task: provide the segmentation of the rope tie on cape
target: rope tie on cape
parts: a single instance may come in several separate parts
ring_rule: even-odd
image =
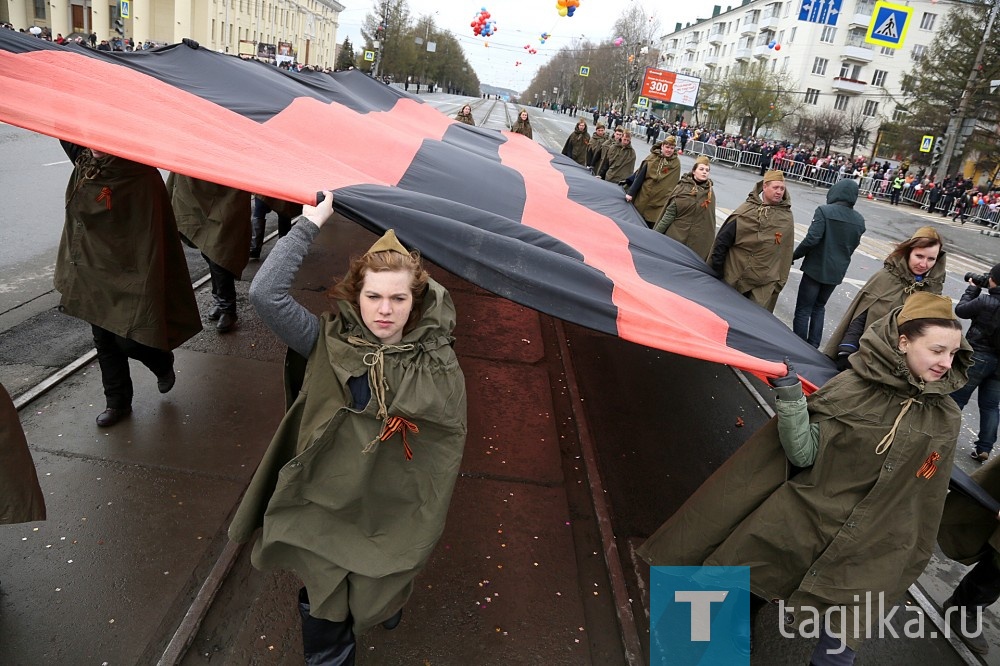
[[[385,400],[385,396],[388,386],[385,378],[384,365],[384,355],[386,351],[395,352],[410,351],[414,349],[414,344],[390,345],[376,344],[357,336],[349,336],[347,342],[355,346],[371,349],[362,356],[363,363],[367,366],[371,387],[378,406],[377,418],[384,420],[380,433],[364,447],[363,453],[371,453],[379,441],[384,441],[397,431],[402,432],[404,443],[404,451],[408,460],[412,458],[412,452],[406,440],[406,430],[418,432],[416,425],[399,417],[389,417]]]
[[[903,289],[904,293],[908,295],[912,294],[923,287],[925,283],[922,281],[913,281]]]
[[[900,403],[902,408],[889,431],[876,447],[875,451],[876,455],[881,455],[887,451],[892,445],[897,429],[901,421],[913,403],[922,404],[915,397],[911,397]]]

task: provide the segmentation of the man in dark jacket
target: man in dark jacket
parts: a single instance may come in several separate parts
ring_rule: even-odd
[[[951,395],[959,407],[964,409],[973,391],[978,387],[978,403],[980,414],[979,433],[971,457],[981,462],[988,459],[997,438],[998,425],[1000,425],[1000,373],[998,369],[998,355],[1000,351],[1000,280],[1000,263],[991,268],[988,278],[988,293],[982,294],[982,287],[970,279],[969,284],[956,308],[956,313],[960,318],[973,320],[966,337],[974,351],[973,357],[974,365],[970,370],[968,384]]]
[[[804,257],[793,321],[793,331],[801,338],[818,348],[822,337],[826,304],[836,287],[842,282],[850,263],[852,255],[866,229],[863,216],[854,209],[859,193],[859,185],[852,179],[845,179],[833,185],[827,194],[827,204],[816,207],[812,222],[805,237],[794,250],[793,261]]]

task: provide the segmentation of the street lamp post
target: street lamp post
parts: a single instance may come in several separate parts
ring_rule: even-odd
[[[966,120],[969,104],[976,88],[976,81],[983,64],[984,53],[1000,4],[1000,0],[993,0],[983,37],[978,50],[975,62],[970,72],[957,109],[950,119],[946,133],[946,142],[942,157],[935,172],[935,176],[939,181],[948,174],[951,159],[959,134],[965,131]]]

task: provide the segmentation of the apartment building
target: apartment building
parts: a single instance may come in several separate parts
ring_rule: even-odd
[[[674,31],[661,39],[662,68],[698,77],[706,81],[718,81],[753,64],[762,65],[770,71],[784,71],[805,105],[803,110],[810,113],[831,109],[845,112],[856,104],[863,114],[872,118],[874,127],[887,120],[899,120],[905,112],[906,96],[902,88],[903,76],[925,52],[955,1],[911,0],[905,3],[913,9],[901,48],[874,46],[865,39],[873,18],[876,0],[840,0],[835,26],[800,19],[802,0],[744,0],[739,6],[716,6],[711,17],[683,26],[679,22]],[[698,121],[711,123],[712,109],[699,99]],[[829,12],[837,6],[836,0],[811,0]],[[726,131],[740,132],[739,119],[731,119]],[[875,137],[873,132],[861,142],[869,149]],[[693,117],[693,109],[684,116]]]

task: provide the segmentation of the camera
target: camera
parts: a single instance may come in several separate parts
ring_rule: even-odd
[[[977,274],[969,272],[964,275],[964,281],[967,282],[970,280],[977,286],[981,288],[989,288],[989,282],[990,276],[987,274]]]

